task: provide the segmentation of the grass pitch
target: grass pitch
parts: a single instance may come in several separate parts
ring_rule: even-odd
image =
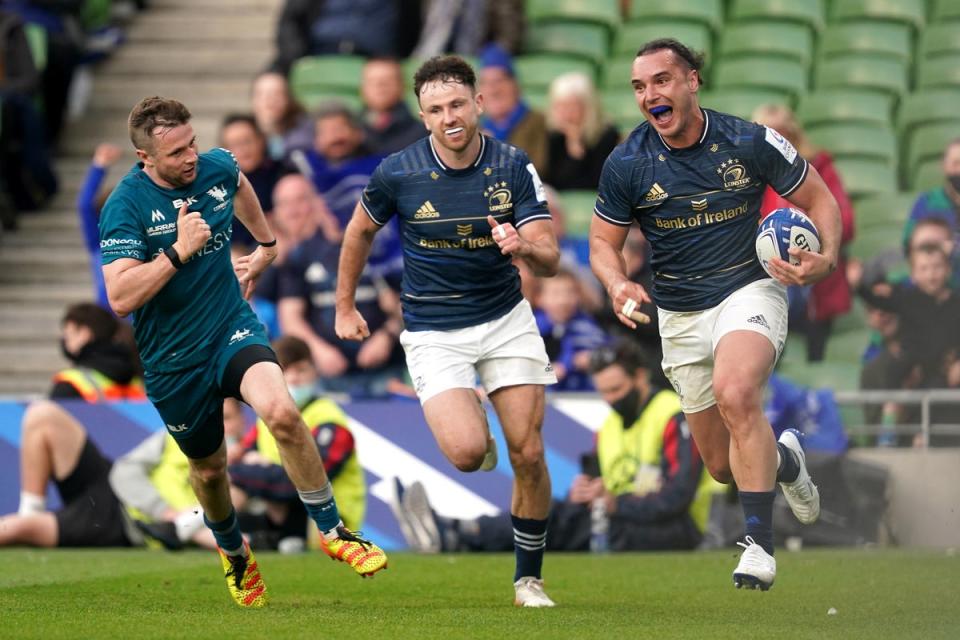
[[[337,638],[345,640],[421,638],[698,638],[945,638],[960,638],[960,557],[941,552],[830,550],[778,554],[778,580],[771,592],[737,591],[730,578],[738,555],[733,551],[688,554],[548,554],[545,569],[548,592],[559,604],[554,610],[522,610],[512,607],[513,558],[509,555],[390,555],[390,569],[364,581],[347,568],[317,553],[299,556],[258,555],[272,601],[266,610],[242,610],[229,599],[216,556],[210,552],[166,553],[145,551],[56,551],[0,550],[0,637],[31,638]]]

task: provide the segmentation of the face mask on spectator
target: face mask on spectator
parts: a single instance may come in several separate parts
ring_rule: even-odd
[[[639,390],[634,386],[631,390],[616,400],[610,403],[612,409],[621,416],[625,428],[631,426],[639,416]]]
[[[290,394],[298,408],[302,408],[315,394],[314,385],[288,385],[288,389]]]

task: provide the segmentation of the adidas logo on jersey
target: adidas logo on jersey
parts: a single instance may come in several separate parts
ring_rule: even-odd
[[[756,315],[749,318],[747,322],[759,325],[769,330],[770,327],[765,318],[761,313],[760,315]]]
[[[440,214],[434,208],[431,202],[428,200],[419,208],[417,210],[414,215],[414,219],[426,219],[439,218]]]
[[[663,200],[667,198],[668,194],[658,183],[654,183],[652,187],[645,196],[645,201],[651,202]]]

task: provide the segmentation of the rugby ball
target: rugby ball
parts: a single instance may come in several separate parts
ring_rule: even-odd
[[[756,253],[761,265],[769,276],[768,264],[771,259],[776,257],[795,265],[799,264],[799,260],[788,253],[790,246],[817,253],[820,253],[820,241],[817,229],[812,220],[802,212],[793,208],[781,208],[773,211],[763,219],[758,229],[755,245]]]

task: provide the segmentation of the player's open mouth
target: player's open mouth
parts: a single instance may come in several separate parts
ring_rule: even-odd
[[[464,131],[464,127],[455,127],[453,128],[447,129],[443,132],[448,136],[454,136]]]
[[[672,116],[673,108],[665,105],[659,105],[648,109],[657,124],[663,126],[670,123]]]

